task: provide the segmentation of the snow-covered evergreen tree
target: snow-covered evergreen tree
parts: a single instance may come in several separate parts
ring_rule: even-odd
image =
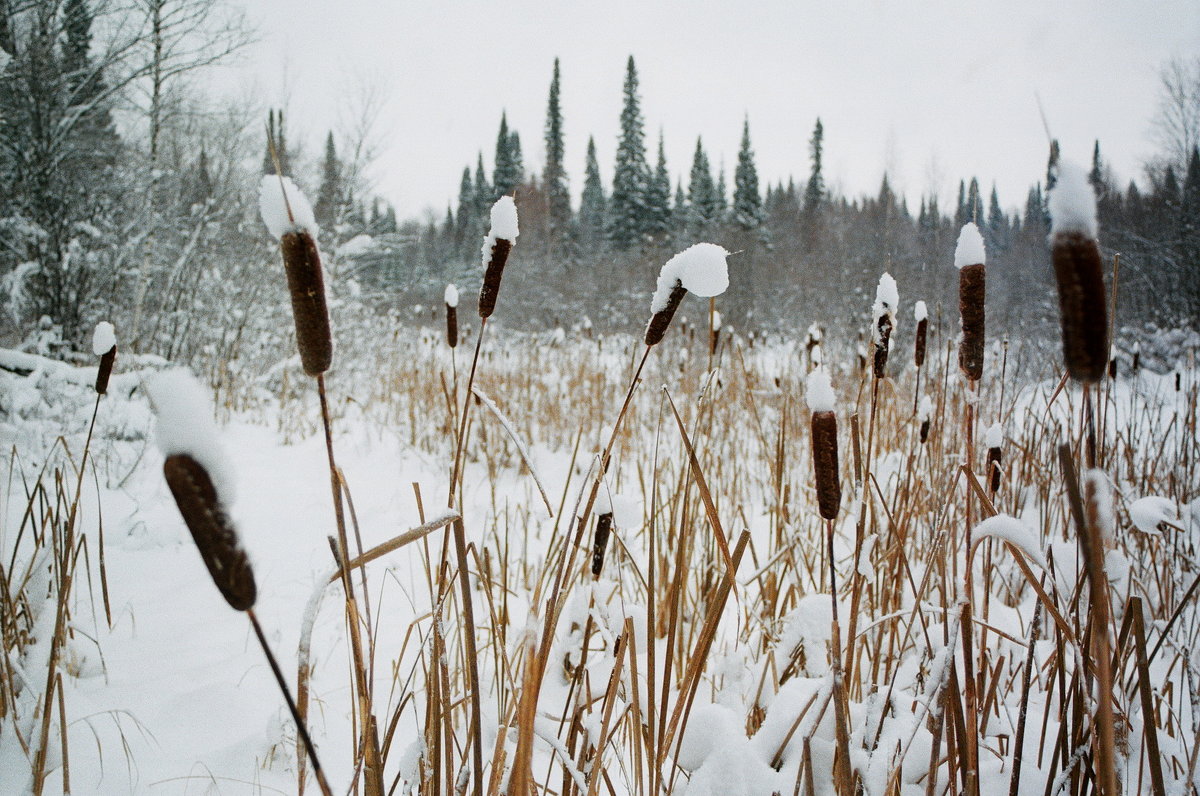
[[[653,235],[661,235],[667,233],[671,227],[671,193],[670,176],[667,168],[664,143],[662,133],[660,133],[657,162],[654,174],[649,186],[647,197],[647,213],[648,217],[647,232]]]
[[[594,139],[589,137],[586,153],[585,176],[581,199],[579,215],[579,223],[582,239],[593,246],[602,237],[607,217],[607,201],[598,163]]]
[[[702,139],[698,137],[691,170],[688,191],[689,225],[694,233],[698,234],[717,217],[718,204],[716,188],[714,184],[708,158],[703,147]]]
[[[491,197],[492,202],[503,196],[511,194],[520,182],[521,178],[519,158],[519,152],[514,152],[514,140],[509,130],[505,111],[502,116],[496,142]]]
[[[551,231],[553,235],[562,235],[569,227],[571,219],[571,204],[568,179],[564,164],[564,154],[565,150],[563,124],[560,100],[560,78],[559,59],[555,58],[551,85],[548,98],[545,133],[546,161],[543,176],[543,184],[547,199]]]
[[[748,229],[756,228],[762,223],[764,216],[763,200],[759,193],[758,179],[750,137],[747,118],[743,126],[743,133],[738,155],[738,161],[735,172],[734,218],[737,223]]]
[[[651,177],[645,153],[643,117],[641,113],[637,71],[634,60],[631,55],[628,59],[623,91],[624,101],[620,121],[620,133],[614,167],[613,187],[609,207],[609,239],[619,248],[626,248],[641,240],[648,228],[647,197]]]
[[[338,219],[340,208],[344,196],[342,182],[342,169],[338,160],[332,130],[326,138],[324,159],[322,165],[322,177],[314,206],[315,219],[322,231],[326,233],[327,239],[334,233],[334,227]]]

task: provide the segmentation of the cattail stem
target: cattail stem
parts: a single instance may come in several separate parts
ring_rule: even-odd
[[[323,796],[333,796],[304,720],[301,716],[277,661],[269,646],[255,612],[250,608],[246,612],[255,633],[289,709],[313,766],[313,771]]]

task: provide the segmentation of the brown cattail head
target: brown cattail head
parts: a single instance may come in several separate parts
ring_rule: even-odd
[[[101,395],[106,394],[108,385],[114,364],[117,351],[117,346],[113,345],[110,349],[101,355],[95,386],[95,391]]]
[[[962,329],[962,336],[959,346],[959,365],[964,374],[972,381],[979,381],[982,377],[985,346],[985,316],[986,270],[982,263],[963,265],[959,270],[959,305]]]
[[[893,328],[890,316],[882,315],[877,319],[873,364],[873,374],[876,379],[884,378],[890,346],[890,336]]]
[[[914,353],[914,365],[919,368],[922,367],[925,360],[926,351],[928,318],[923,318],[917,322]]]
[[[1059,293],[1065,363],[1070,377],[1083,382],[1097,382],[1104,376],[1109,351],[1107,311],[1100,253],[1095,238],[1080,229],[1055,233],[1052,243],[1052,258]]]
[[[480,317],[486,319],[494,312],[503,273],[510,252],[512,248],[512,242],[503,238],[499,238],[492,241],[479,300],[478,308]]]
[[[923,444],[927,442],[929,433],[931,426],[931,419],[925,419],[921,421],[919,434],[921,443]]]
[[[253,607],[256,599],[256,587],[252,568],[246,555],[239,545],[237,534],[219,498],[208,473],[202,465],[188,454],[175,454],[167,457],[164,463],[164,475],[182,516],[191,533],[203,560],[215,584],[228,603],[236,610],[243,611]]]
[[[877,288],[875,301],[872,309],[873,317],[872,335],[874,344],[873,371],[876,379],[884,378],[890,346],[890,338],[895,326],[896,318],[895,314],[899,301],[895,279],[886,271],[880,278]]]
[[[992,447],[988,449],[986,464],[986,470],[989,476],[989,489],[993,495],[999,488],[1000,483],[1002,455],[1000,447]]]
[[[811,424],[814,470],[819,512],[822,518],[829,520],[836,519],[841,497],[838,462],[837,427],[836,416],[833,411],[817,411],[812,414]]]
[[[594,538],[592,565],[591,571],[594,577],[598,578],[602,568],[605,553],[613,522],[613,512],[608,512],[598,515]]]
[[[666,306],[653,314],[648,324],[645,335],[645,342],[649,347],[661,342],[674,315],[687,292],[680,282],[676,282],[670,292]]]
[[[447,338],[448,346],[453,349],[457,346],[458,336],[457,306],[447,304],[446,307],[447,333]]]
[[[933,410],[933,403],[929,396],[926,396],[921,399],[918,410],[918,418],[920,422],[920,442],[923,444],[927,442],[931,426]]]
[[[297,343],[304,371],[311,376],[318,376],[327,371],[331,363],[333,348],[320,256],[313,236],[305,228],[282,233],[280,243],[295,322]]]

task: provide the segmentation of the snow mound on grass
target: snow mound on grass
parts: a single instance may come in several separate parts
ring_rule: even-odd
[[[1178,523],[1179,516],[1176,504],[1170,499],[1159,496],[1146,496],[1135,501],[1128,507],[1131,520],[1137,529],[1143,533],[1152,534],[1157,533],[1159,524],[1163,522],[1172,523]]]

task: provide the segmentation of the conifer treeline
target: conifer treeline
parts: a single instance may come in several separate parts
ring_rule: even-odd
[[[517,308],[507,322],[530,328],[576,324],[583,317],[603,326],[633,326],[661,259],[671,251],[707,238],[740,253],[730,260],[732,288],[723,301],[727,320],[751,328],[796,328],[819,318],[827,323],[859,318],[868,289],[882,270],[890,270],[900,282],[907,303],[923,297],[932,308],[951,300],[950,257],[958,230],[967,220],[979,223],[989,250],[989,298],[1000,332],[1013,332],[1054,317],[1043,183],[1030,187],[1022,214],[1007,214],[994,186],[986,197],[976,177],[960,181],[954,208],[941,208],[936,196],[923,197],[915,214],[883,174],[877,195],[853,198],[828,190],[823,169],[824,127],[817,118],[807,143],[808,177],[799,185],[793,178],[760,186],[748,118],[744,119],[730,197],[723,170],[715,175],[702,139],[698,137],[686,182],[672,182],[660,132],[654,165],[650,162],[634,57],[626,62],[619,136],[611,186],[602,183],[593,139],[584,148],[584,179],[575,205],[564,164],[571,151],[564,139],[560,63],[554,61],[544,132],[546,159],[541,175],[525,171],[519,137],[502,115],[490,180],[480,151],[473,168],[464,168],[456,207],[448,208],[443,223],[403,223],[399,233],[406,243],[373,274],[393,301],[397,289],[415,296],[436,295],[445,281],[477,282],[478,243],[485,230],[488,206],[500,195],[515,194],[522,216],[522,244],[514,254],[513,278],[526,282],[514,292]],[[1181,181],[1173,166],[1151,174],[1145,196],[1133,180],[1122,190],[1104,163],[1096,143],[1091,177],[1098,190],[1102,241],[1107,253],[1121,251],[1125,278],[1120,293],[1124,316],[1183,326],[1200,315],[1200,162],[1195,152]]]

